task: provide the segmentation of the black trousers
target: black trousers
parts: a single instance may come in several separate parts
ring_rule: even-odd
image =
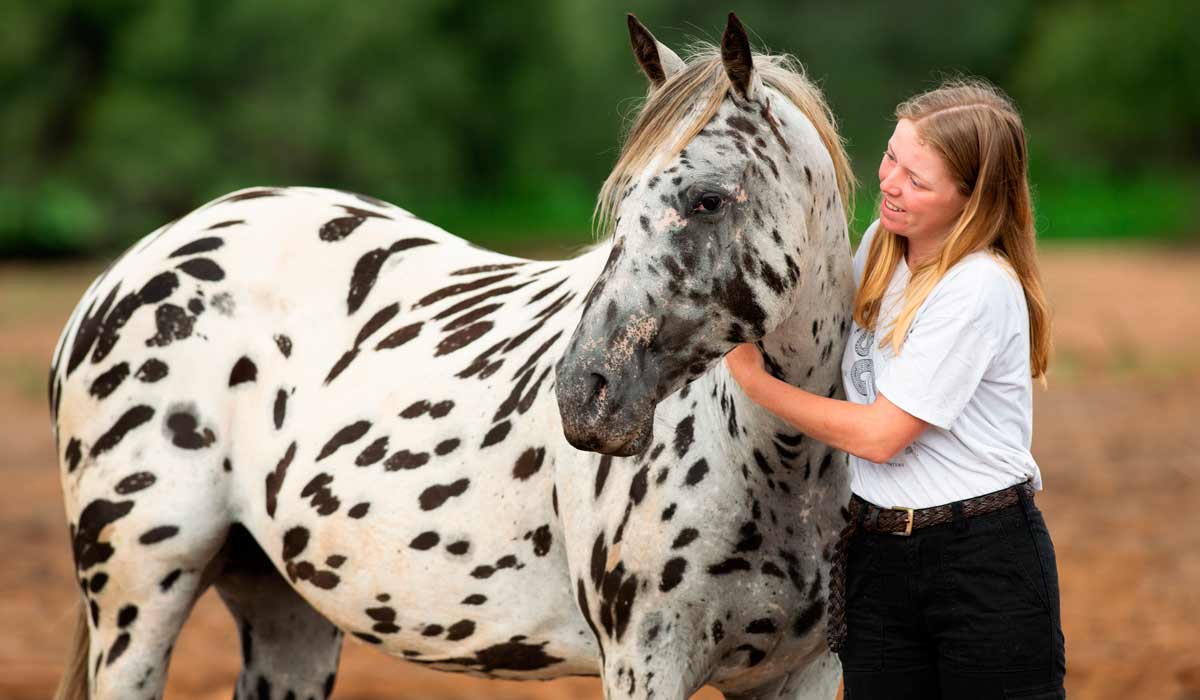
[[[908,537],[859,531],[849,543],[846,577],[847,639],[840,655],[843,666],[845,700],[889,699],[1064,698],[1065,650],[1061,627],[1058,578],[1054,550],[1044,519],[1031,498],[1020,503],[985,515],[916,530]]]

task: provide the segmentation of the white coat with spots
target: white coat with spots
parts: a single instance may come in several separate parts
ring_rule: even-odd
[[[161,698],[171,647],[196,597],[213,584],[238,622],[244,665],[234,697],[273,699],[329,696],[344,635],[435,669],[513,680],[599,674],[607,697],[684,699],[707,682],[733,697],[832,697],[840,671],[823,638],[829,559],[848,495],[844,458],[750,403],[726,372],[720,358],[739,341],[758,341],[775,375],[822,394],[835,394],[852,290],[844,214],[831,155],[807,115],[754,69],[743,27],[732,17],[719,56],[685,64],[630,18],[634,49],[655,90],[708,70],[722,90],[715,115],[681,152],[666,151],[622,190],[612,240],[575,260],[539,263],[484,251],[392,205],[352,193],[306,188],[250,188],[214,201],[144,238],[93,282],[62,334],[51,371],[50,398],[83,612],[74,664],[59,697]]]

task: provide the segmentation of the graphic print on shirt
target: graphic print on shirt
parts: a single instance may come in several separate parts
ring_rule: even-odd
[[[874,343],[874,330],[859,328],[853,345],[855,353],[858,357],[851,369],[851,380],[854,387],[860,396],[865,397],[867,403],[873,402],[876,396],[874,367],[871,355],[872,344]]]

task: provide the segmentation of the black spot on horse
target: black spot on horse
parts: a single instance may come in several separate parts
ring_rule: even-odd
[[[462,600],[460,604],[469,605],[480,605],[487,601],[486,595],[478,594],[471,594]]]
[[[698,530],[694,528],[684,528],[676,538],[672,545],[672,549],[679,549],[689,544],[697,538],[699,534]]]
[[[285,561],[289,561],[300,555],[306,549],[310,536],[309,529],[298,526],[289,529],[284,535],[282,542],[282,557]]]
[[[678,457],[683,457],[690,448],[694,440],[694,416],[690,415],[680,421],[675,430],[674,449]]]
[[[523,261],[521,262],[488,264],[464,268],[448,273],[453,276],[462,276],[508,269],[522,266],[528,263]]]
[[[117,389],[120,385],[129,375],[129,365],[125,362],[120,362],[109,369],[97,377],[93,382],[89,390],[90,394],[99,400],[104,399]]]
[[[472,665],[479,665],[484,674],[495,670],[530,671],[545,668],[563,661],[563,659],[548,654],[543,650],[548,641],[535,645],[517,641],[511,641],[487,647],[478,651],[474,660],[463,660]]]
[[[435,447],[434,451],[438,456],[443,456],[451,452],[459,446],[461,441],[456,438],[451,438],[438,443]]]
[[[161,580],[159,585],[162,592],[168,592],[182,573],[181,569],[175,569],[169,573]]]
[[[99,535],[105,527],[128,514],[134,505],[134,501],[125,501],[115,502],[104,499],[97,499],[88,504],[81,513],[73,538],[73,549],[74,559],[78,570],[85,571],[93,565],[107,561],[115,551],[110,543],[98,541]]]
[[[340,506],[340,500],[333,493],[329,486],[333,481],[333,476],[326,473],[319,473],[310,480],[303,488],[300,495],[302,499],[312,497],[311,504],[318,514],[322,516],[327,516],[337,511]]]
[[[192,334],[195,319],[182,308],[173,304],[166,303],[157,307],[155,313],[157,334],[144,342],[147,347],[165,347],[176,341],[188,338]]]
[[[139,380],[146,383],[153,383],[158,381],[167,376],[169,370],[166,364],[156,359],[152,358],[144,362],[135,373],[135,377]]]
[[[223,239],[214,236],[201,238],[191,242],[177,249],[167,257],[180,257],[200,253],[212,251],[222,247],[224,243]],[[208,227],[209,230],[238,223],[242,223],[239,221],[230,221]]]
[[[140,543],[146,545],[153,544],[173,537],[179,532],[179,528],[175,526],[158,526],[142,534],[139,538]]]
[[[125,652],[129,645],[131,639],[130,634],[126,632],[122,632],[113,643],[108,652],[106,658],[106,666],[110,666]]]
[[[72,472],[77,468],[82,456],[81,453],[81,443],[79,439],[75,438],[71,438],[68,443],[67,447],[64,454],[64,458],[68,466],[68,473]]]
[[[826,472],[832,464],[832,453],[827,453],[821,462],[818,472],[818,478],[823,478]]]
[[[595,497],[598,498],[602,492],[614,458],[610,455],[604,455],[601,459],[597,470],[594,493]]]
[[[273,338],[276,345],[281,353],[285,358],[289,358],[293,347],[291,339],[287,335],[277,334]]]
[[[199,422],[196,416],[188,409],[174,411],[168,415],[165,422],[166,427],[171,436],[172,444],[183,449],[201,449],[206,448],[214,443],[216,439],[215,435],[210,428],[203,428],[202,432],[198,430]]]
[[[671,590],[679,584],[687,567],[687,560],[680,557],[676,557],[667,561],[663,568],[659,589],[663,592],[667,592]]]
[[[480,447],[485,448],[503,441],[508,434],[511,428],[511,422],[507,420],[497,424],[490,429],[483,440]]]
[[[461,478],[449,484],[434,485],[427,488],[420,494],[419,501],[421,509],[427,511],[435,509],[443,505],[449,498],[459,496],[467,490],[469,483],[469,479]]]
[[[280,460],[273,472],[266,476],[266,513],[273,518],[276,508],[278,496],[288,469],[295,455],[297,444],[293,441],[289,446],[285,454]]]
[[[412,308],[419,308],[433,304],[453,296],[485,287],[514,276],[517,273],[508,272],[481,278],[468,282],[456,283],[442,288],[428,294],[419,300]]]
[[[277,392],[273,407],[273,420],[276,430],[281,428],[286,416],[286,411],[288,396],[288,392],[281,388]]]
[[[421,550],[427,550],[437,545],[440,540],[439,535],[433,531],[427,531],[420,534],[411,541],[409,546],[414,549]]]
[[[268,197],[280,196],[282,193],[276,189],[268,188],[257,188],[229,196],[221,200],[221,203],[230,203]]]
[[[110,450],[120,443],[127,433],[151,420],[155,412],[150,406],[139,405],[125,411],[112,427],[101,436],[92,447],[90,454],[93,458]]]
[[[545,448],[529,448],[519,457],[513,469],[513,478],[520,480],[525,480],[540,470],[544,461],[545,455]]]
[[[685,477],[685,485],[689,486],[693,486],[703,480],[708,471],[708,466],[705,459],[701,458],[689,469]]]
[[[406,449],[402,449],[393,454],[384,461],[384,466],[387,471],[407,470],[419,468],[429,461],[429,454],[425,452],[421,452],[413,453]]]
[[[751,566],[747,560],[740,558],[729,558],[719,563],[708,566],[708,573],[715,576],[724,575],[738,571],[750,570]]]
[[[732,115],[725,121],[736,130],[752,136],[757,134],[757,129],[751,121],[745,117],[740,115]]]
[[[92,301],[79,324],[72,345],[67,367],[66,376],[70,375],[74,370],[86,357],[93,347],[103,326],[104,321],[117,295],[121,284],[116,284],[97,309],[95,299]]]
[[[800,637],[810,633],[814,628],[819,620],[824,616],[825,610],[825,601],[819,599],[804,607],[797,615],[793,623],[792,631],[795,636]]]
[[[377,439],[370,444],[356,457],[355,462],[356,466],[368,466],[381,460],[386,454],[389,438],[385,436]]]
[[[375,347],[376,350],[392,349],[400,346],[414,339],[420,332],[423,322],[417,322],[405,326],[393,332],[380,341]]]
[[[257,368],[254,362],[246,356],[242,356],[236,362],[231,371],[229,379],[229,386],[232,387],[242,383],[256,381],[257,377]]]
[[[636,505],[640,504],[646,493],[649,466],[646,466],[639,470],[634,476],[631,482],[629,493],[629,497],[632,504]]]
[[[370,421],[361,420],[339,429],[326,443],[314,461],[320,461],[328,457],[345,445],[353,443],[360,439],[368,432],[372,425]]]
[[[349,509],[347,512],[348,516],[355,519],[361,519],[369,512],[370,504],[365,502],[357,504]]]
[[[470,546],[468,541],[460,540],[449,544],[446,547],[447,551],[455,555],[462,555],[467,553]]]
[[[347,299],[348,314],[354,314],[365,300],[375,283],[385,261],[393,254],[415,247],[433,244],[432,240],[421,238],[409,238],[397,241],[387,248],[380,248],[369,251],[358,259],[352,274]]]
[[[494,327],[493,322],[484,320],[477,322],[448,336],[438,343],[434,356],[440,356],[449,354],[475,341]]]
[[[152,473],[143,471],[131,474],[120,480],[114,489],[117,494],[126,495],[140,491],[152,485],[156,482],[156,477]]]
[[[177,268],[197,279],[204,281],[219,281],[225,278],[225,272],[216,262],[208,258],[193,258],[176,265]]]
[[[475,627],[475,623],[470,620],[461,620],[453,624],[447,629],[447,634],[446,639],[449,641],[455,641],[463,639],[473,634]]]
[[[534,554],[537,556],[545,556],[550,550],[552,543],[552,535],[548,525],[541,525],[534,531],[533,536]]]

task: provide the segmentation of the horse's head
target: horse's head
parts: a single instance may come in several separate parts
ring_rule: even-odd
[[[786,57],[752,56],[745,30],[732,13],[718,49],[705,50],[686,64],[630,15],[629,25],[634,54],[651,83],[650,94],[601,193],[598,214],[601,225],[612,229],[611,254],[585,300],[583,315],[557,369],[556,389],[566,438],[574,447],[621,456],[640,453],[651,440],[654,410],[659,401],[706,371],[737,343],[761,339],[792,314],[804,287],[801,261],[812,251],[819,252],[829,235],[846,237],[839,185],[847,185],[844,155],[820,95]]]

